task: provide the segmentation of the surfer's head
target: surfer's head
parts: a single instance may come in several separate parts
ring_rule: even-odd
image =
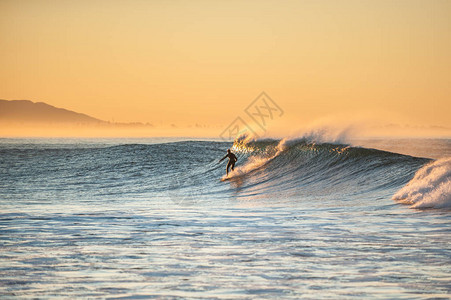
[[[227,149],[227,153],[230,153],[232,151],[229,149]]]

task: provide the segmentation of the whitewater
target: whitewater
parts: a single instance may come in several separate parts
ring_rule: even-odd
[[[1,299],[24,298],[55,298],[134,299],[139,298],[276,299],[375,299],[450,299],[451,225],[451,139],[396,141],[397,148],[386,148],[387,140],[367,141],[375,147],[314,140],[305,138],[252,140],[240,138],[234,141],[154,138],[150,139],[0,139],[0,295]],[[229,147],[239,158],[234,172],[225,177],[225,163],[217,163]],[[411,152],[422,147],[428,151]]]

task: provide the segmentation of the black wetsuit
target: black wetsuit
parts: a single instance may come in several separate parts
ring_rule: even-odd
[[[227,173],[228,174],[230,166],[232,171],[234,170],[234,167],[237,160],[237,157],[231,152],[229,153],[228,153],[219,161],[221,161],[228,157],[229,159],[226,169]]]

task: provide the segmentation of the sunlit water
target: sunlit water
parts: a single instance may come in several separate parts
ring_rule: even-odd
[[[231,143],[208,141],[175,142],[171,140],[65,140],[56,142],[45,140],[3,140],[0,149],[0,298],[7,298],[194,298],[288,298],[327,299],[348,298],[448,299],[451,288],[450,210],[446,208],[415,209],[392,200],[392,196],[409,182],[417,171],[433,161],[426,159],[337,145],[314,145],[307,143],[295,143],[279,153],[280,143],[272,142],[234,147],[243,173],[238,178],[220,181],[225,165],[217,163]],[[246,169],[252,157],[269,159],[266,164]]]

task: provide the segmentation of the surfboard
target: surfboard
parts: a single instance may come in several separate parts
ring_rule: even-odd
[[[225,175],[219,180],[223,181],[226,181],[235,179],[239,179],[246,175],[246,173],[239,171],[236,170],[234,171],[229,172],[229,175]]]

